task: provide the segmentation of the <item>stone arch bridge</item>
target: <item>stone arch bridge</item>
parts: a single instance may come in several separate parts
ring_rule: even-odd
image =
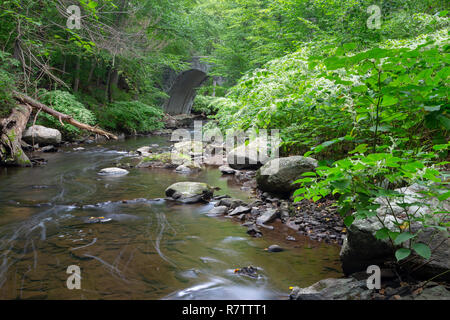
[[[192,59],[191,64],[191,68],[178,74],[172,80],[168,92],[169,98],[164,105],[164,111],[170,115],[185,114],[189,114],[191,111],[194,99],[196,95],[196,89],[200,87],[209,77],[208,75],[211,65],[205,63],[199,60],[204,57],[197,56]]]

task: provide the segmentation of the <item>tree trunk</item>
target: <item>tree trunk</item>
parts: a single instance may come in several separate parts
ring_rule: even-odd
[[[217,82],[215,78],[213,78],[213,89],[212,96],[215,97],[216,95],[216,88]]]
[[[76,61],[75,73],[73,86],[73,90],[75,93],[78,92],[80,80],[80,68],[81,60],[80,56],[77,56]]]
[[[21,104],[14,108],[8,118],[0,119],[0,164],[14,166],[31,166],[31,162],[22,149],[21,144],[22,133],[26,126],[32,109],[28,104]]]
[[[107,80],[105,90],[105,100],[109,102],[111,102],[110,97],[110,84],[112,69],[112,67],[109,67],[108,70],[107,76]]]
[[[96,66],[96,60],[94,59],[92,59],[91,63],[91,67],[89,73],[87,82],[87,86],[89,86],[91,81],[92,81],[93,76]]]

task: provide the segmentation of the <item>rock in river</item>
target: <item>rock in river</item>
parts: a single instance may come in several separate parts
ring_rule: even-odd
[[[111,175],[115,176],[120,175],[125,175],[129,173],[127,170],[119,168],[113,167],[109,168],[105,168],[99,171],[101,172],[97,173],[100,175]]]
[[[279,216],[279,211],[275,209],[269,209],[262,214],[262,215],[257,218],[256,223],[259,225],[263,225],[266,223],[272,222],[274,220]]]
[[[224,206],[219,206],[212,208],[208,213],[208,215],[225,215],[227,213],[228,209],[228,207]]]
[[[194,203],[202,201],[208,201],[213,195],[214,190],[209,186],[205,183],[193,182],[178,182],[170,186],[165,190],[165,194],[169,197],[171,197],[176,200],[185,203]]]
[[[314,171],[318,164],[316,160],[312,158],[300,156],[290,156],[292,157],[277,158],[269,161],[257,171],[256,176],[257,187],[261,190],[264,191],[277,194],[288,195],[293,191],[298,188],[298,185],[294,185],[291,183],[300,178],[302,173]]]
[[[223,174],[234,174],[237,172],[235,171],[237,170],[233,169],[227,165],[223,165],[218,168],[222,173]]]
[[[284,250],[283,248],[278,245],[273,245],[269,246],[269,247],[264,250],[267,250],[269,252],[280,252]]]
[[[268,160],[267,153],[267,140],[265,139],[258,138],[251,141],[246,145],[245,144],[241,145],[230,151],[227,155],[227,161],[229,166],[233,169],[239,170],[246,169],[253,169],[255,170],[262,166],[264,161]]]
[[[233,216],[241,214],[250,212],[251,210],[251,208],[246,206],[237,206],[233,211],[228,214],[231,216]]]

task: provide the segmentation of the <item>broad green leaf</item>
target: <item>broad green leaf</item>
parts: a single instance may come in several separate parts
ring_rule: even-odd
[[[383,229],[378,230],[375,235],[376,238],[380,240],[387,239],[389,236],[389,229],[385,228],[381,228]]]
[[[412,249],[423,258],[428,260],[431,256],[431,250],[429,246],[423,243],[415,243],[412,245]]]
[[[394,242],[397,246],[398,245],[406,241],[415,237],[415,235],[408,232],[404,232],[400,234],[399,234],[396,238]]]
[[[395,256],[397,260],[398,261],[402,260],[406,258],[411,254],[411,250],[406,248],[401,248],[397,250],[396,249]]]
[[[345,217],[344,220],[344,224],[348,227],[350,227],[353,223],[355,219],[356,218],[352,215]]]

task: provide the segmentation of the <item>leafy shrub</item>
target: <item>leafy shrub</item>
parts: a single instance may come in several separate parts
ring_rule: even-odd
[[[215,103],[216,98],[214,97],[197,94],[194,101],[192,108],[193,113],[199,114],[212,115],[216,113],[217,111],[217,107]]]
[[[100,123],[102,127],[116,131],[121,131],[129,133],[146,133],[163,127],[164,125],[162,121],[163,113],[161,109],[153,107],[138,101],[123,101],[121,102],[115,102],[100,110],[98,115]]]
[[[331,166],[320,166],[313,172],[304,173],[302,178],[294,182],[301,184],[301,188],[295,191],[295,201],[300,201],[306,198],[316,201],[331,194],[338,195],[337,204],[346,224],[349,228],[355,220],[376,217],[383,227],[375,233],[378,239],[389,239],[396,250],[395,255],[398,261],[407,258],[413,250],[418,254],[426,259],[430,259],[431,251],[428,244],[416,242],[417,235],[425,228],[433,228],[445,232],[450,225],[446,217],[449,213],[445,208],[443,204],[450,196],[448,189],[448,183],[444,175],[438,171],[436,166],[428,163],[434,158],[438,158],[437,152],[448,149],[450,144],[434,146],[433,151],[414,158],[400,151],[394,151],[383,153],[373,153],[365,155],[368,149],[367,144],[362,144],[350,152],[351,156],[337,161]],[[416,184],[422,187],[421,195],[411,200],[411,194],[395,188]],[[388,213],[395,219],[392,223],[393,227],[388,225],[383,210],[379,211],[380,205],[379,199],[388,204]],[[423,207],[430,207],[427,213],[418,210]],[[394,205],[401,208],[400,212],[393,209]],[[450,162],[443,162],[436,165],[444,165]],[[411,228],[419,224],[420,228]]]
[[[354,147],[354,143],[369,141],[382,145],[394,138],[400,146],[411,149],[429,146],[432,139],[434,143],[445,143],[445,134],[449,129],[447,94],[448,80],[448,62],[446,58],[448,30],[444,29],[433,34],[423,35],[411,40],[388,40],[377,48],[355,53],[356,45],[348,44],[338,48],[333,42],[317,42],[306,45],[297,52],[267,63],[264,67],[244,76],[217,105],[219,110],[215,117],[222,128],[240,128],[245,130],[249,128],[279,129],[285,153],[301,153],[315,147],[315,152],[326,150],[329,156],[342,156]],[[378,75],[381,80],[378,85]]]
[[[78,121],[90,125],[95,125],[97,121],[95,115],[77,100],[75,96],[66,91],[54,90],[55,91],[44,92],[40,97],[40,101],[57,111],[71,116]],[[38,115],[37,124],[54,128],[60,130],[64,137],[72,140],[81,134],[81,130],[78,128],[66,123],[62,126],[59,120],[56,118],[43,112]]]

